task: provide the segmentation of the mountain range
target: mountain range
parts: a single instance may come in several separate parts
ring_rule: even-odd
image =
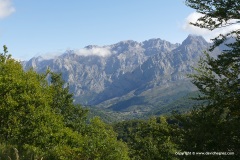
[[[193,73],[198,61],[203,52],[207,50],[211,44],[209,43],[201,36],[190,35],[180,44],[174,44],[159,38],[155,39],[151,39],[141,42],[137,42],[132,40],[122,41],[115,44],[103,46],[90,45],[80,50],[68,50],[63,54],[53,57],[34,57],[28,61],[23,62],[23,65],[26,70],[32,68],[38,72],[45,72],[48,67],[54,72],[62,73],[62,77],[69,86],[70,90],[74,95],[75,103],[79,103],[85,106],[93,106],[97,108],[113,112],[119,112],[123,116],[135,115],[140,116],[144,114],[148,114],[154,110],[160,110],[186,96],[197,90],[191,83],[187,75]],[[216,49],[212,54],[215,55],[220,52],[220,49]]]

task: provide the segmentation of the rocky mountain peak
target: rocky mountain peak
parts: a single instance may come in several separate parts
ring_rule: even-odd
[[[182,43],[183,46],[194,45],[204,45],[204,46],[208,45],[208,43],[202,36],[198,36],[196,35],[190,34]]]
[[[146,48],[161,47],[173,48],[172,47],[173,45],[177,45],[178,44],[173,44],[167,41],[163,40],[159,38],[152,38],[154,39],[150,39],[142,42],[142,43],[145,49]]]
[[[197,58],[209,44],[200,36],[189,35],[186,40],[184,40],[182,44],[173,44],[159,38],[150,39],[142,42],[133,41],[133,40],[122,41],[115,44],[103,46],[91,45],[77,51],[69,50],[65,52],[61,55],[48,60],[38,58],[34,58],[24,64],[25,70],[32,67],[39,72],[44,72],[48,66],[53,72],[61,72],[65,81],[69,84],[70,90],[74,95],[76,102],[88,105],[101,103],[110,99],[123,96],[132,93],[142,93],[149,89],[163,85],[169,85],[185,78],[185,74],[191,72],[191,67],[197,60]]]

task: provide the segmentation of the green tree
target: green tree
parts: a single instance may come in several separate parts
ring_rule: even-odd
[[[44,76],[38,74],[32,70],[25,72],[22,68],[21,64],[10,57],[11,56],[6,55],[7,51],[7,47],[4,47],[4,54],[1,54],[0,71],[0,89],[1,93],[0,100],[0,139],[2,143],[13,145],[21,152],[25,150],[31,149],[35,150],[35,153],[39,155],[43,155],[43,152],[56,145],[51,142],[55,135],[58,134],[59,130],[63,128],[62,117],[53,113],[48,103],[51,100],[48,94],[47,95],[48,90],[46,81],[44,80]]]
[[[86,157],[89,159],[97,159],[106,160],[104,159],[113,160],[127,160],[129,159],[128,154],[128,149],[127,145],[123,142],[117,140],[117,134],[114,132],[112,127],[108,125],[103,123],[98,117],[96,117],[91,120],[90,124],[86,126],[86,129],[84,135],[83,133],[84,141],[84,148],[83,146],[84,153],[84,157]]]
[[[228,26],[234,24],[239,23],[240,16],[239,11],[240,6],[240,2],[235,0],[186,0],[186,5],[194,9],[198,12],[203,14],[204,15],[200,18],[199,18],[197,22],[192,24],[202,28],[206,28],[210,30],[214,30],[214,29]],[[236,20],[234,21],[230,21],[234,19]]]
[[[196,69],[196,74],[191,75],[192,81],[198,88],[201,93],[197,99],[202,103],[200,108],[194,110],[189,114],[182,116],[176,116],[180,121],[183,128],[183,136],[181,146],[183,151],[210,152],[214,151],[217,152],[234,152],[236,156],[212,156],[198,157],[194,156],[186,157],[184,158],[195,159],[201,158],[208,159],[239,159],[240,133],[239,125],[240,121],[240,111],[239,109],[240,103],[240,39],[239,30],[235,30],[224,35],[220,35],[213,40],[213,45],[209,51],[211,51],[220,45],[226,45],[225,50],[216,58],[211,57],[208,53],[199,61],[199,65]],[[194,25],[202,28],[206,28],[212,30],[239,23],[240,16],[239,11],[240,5],[239,1],[233,0],[186,0],[187,5],[193,8],[198,12],[202,13],[204,15],[195,23],[191,23]],[[233,41],[229,41],[232,37]]]
[[[88,124],[85,117],[86,111],[79,106],[74,105],[72,96],[69,92],[68,87],[64,87],[64,83],[61,78],[61,75],[48,72],[42,74],[38,74],[32,69],[24,71],[20,63],[11,58],[7,53],[7,49],[4,45],[4,53],[0,54],[0,128],[0,159],[19,159],[23,160],[42,159],[60,160],[97,159],[129,159],[127,147],[124,143],[117,141],[117,136],[112,129],[102,122],[96,119]],[[51,84],[46,80],[50,74]]]
[[[148,160],[156,159],[161,160],[169,159],[174,160],[172,159],[177,159],[175,153],[178,149],[178,147],[175,142],[175,135],[173,135],[177,132],[174,130],[178,129],[173,125],[168,124],[167,119],[164,117],[160,117],[156,118],[150,118],[148,121],[138,120],[122,122],[115,125],[115,129],[119,134],[119,138],[120,138],[127,142],[129,148],[130,156],[132,159],[141,160],[141,159]]]
[[[239,15],[240,2],[236,0],[186,0],[186,5],[194,9],[199,13],[203,14],[203,16],[198,19],[196,23],[189,23],[191,24],[201,28],[205,28],[210,30],[214,30],[218,28],[222,28],[230,26],[235,24],[239,24],[240,22],[240,13]],[[239,40],[239,37],[240,29],[237,29],[225,34],[221,34],[215,38],[213,40],[213,44],[210,50],[212,51],[216,46],[218,46],[226,41],[231,36]],[[238,48],[238,43],[240,43],[236,41],[235,45],[233,44],[229,44]],[[231,53],[239,56],[239,53],[235,52]],[[231,56],[234,57],[234,55]]]
[[[75,131],[76,131],[80,132],[84,130],[84,123],[86,122],[87,110],[82,108],[81,106],[73,103],[73,94],[69,94],[69,86],[65,87],[65,83],[62,79],[61,74],[50,72],[50,92],[52,95],[52,101],[51,106],[57,114],[63,115],[64,119],[64,122],[66,126],[71,128]]]

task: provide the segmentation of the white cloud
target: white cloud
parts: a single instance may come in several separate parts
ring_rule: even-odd
[[[103,57],[107,56],[111,54],[111,52],[110,48],[106,47],[94,47],[89,49],[85,48],[81,49],[75,51],[76,54],[78,55],[85,56],[89,56],[94,55]]]
[[[12,4],[11,0],[0,0],[0,19],[4,18],[8,16],[14,12],[15,12],[15,9],[12,5]]]
[[[203,16],[204,15],[199,13],[193,12],[186,18],[184,24],[182,26],[183,30],[192,34],[200,35],[204,37],[208,42],[209,40],[214,38],[220,34],[225,34],[231,31],[238,29],[240,29],[240,24],[236,24],[226,27],[219,28],[212,31],[205,29],[194,26],[190,24],[190,22],[194,23],[198,20],[197,19]]]
[[[38,59],[39,61],[44,60],[48,60],[53,59],[59,56],[60,55],[62,54],[59,52],[49,52],[41,55],[37,55],[34,57],[38,57]]]
[[[73,53],[78,55],[81,56],[90,56],[94,55],[102,57],[105,57],[110,55],[115,52],[111,52],[110,48],[108,47],[93,47],[91,48],[85,48],[73,50],[69,49],[66,50],[69,51],[73,51]],[[44,60],[48,60],[53,59],[59,56],[61,56],[64,51],[62,50],[60,51],[52,52],[48,52],[44,54],[36,54],[34,57],[38,58],[38,61]]]

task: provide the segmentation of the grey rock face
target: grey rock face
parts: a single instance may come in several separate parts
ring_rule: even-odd
[[[101,103],[110,99],[123,96],[132,92],[136,95],[154,87],[164,85],[168,85],[173,82],[186,79],[186,74],[192,72],[191,66],[196,63],[203,51],[207,49],[209,45],[202,37],[190,35],[182,44],[175,44],[159,39],[152,39],[142,42],[130,41],[123,41],[112,45],[99,47],[100,46],[88,46],[84,48],[84,52],[106,51],[110,53],[104,56],[92,54],[88,55],[84,55],[75,51],[70,50],[61,55],[51,59],[45,59],[41,57],[35,57],[24,63],[25,70],[32,67],[39,72],[44,72],[48,67],[55,72],[61,72],[64,80],[70,85],[70,91],[74,93],[76,102],[86,105],[95,105]]]
[[[125,73],[124,75],[120,76],[112,83],[106,87],[104,91],[100,93],[94,102],[94,104],[97,104],[112,98],[116,97],[120,97],[132,91],[135,91],[135,94],[139,94],[142,92],[155,87],[163,85],[168,85],[173,82],[180,80],[187,79],[186,74],[193,72],[192,66],[196,63],[205,49],[206,51],[209,45],[202,37],[194,36],[190,35],[183,43],[176,48],[172,50],[168,51],[160,51],[160,50],[151,56],[143,63],[138,65],[133,71]],[[155,48],[156,51],[159,47]]]

